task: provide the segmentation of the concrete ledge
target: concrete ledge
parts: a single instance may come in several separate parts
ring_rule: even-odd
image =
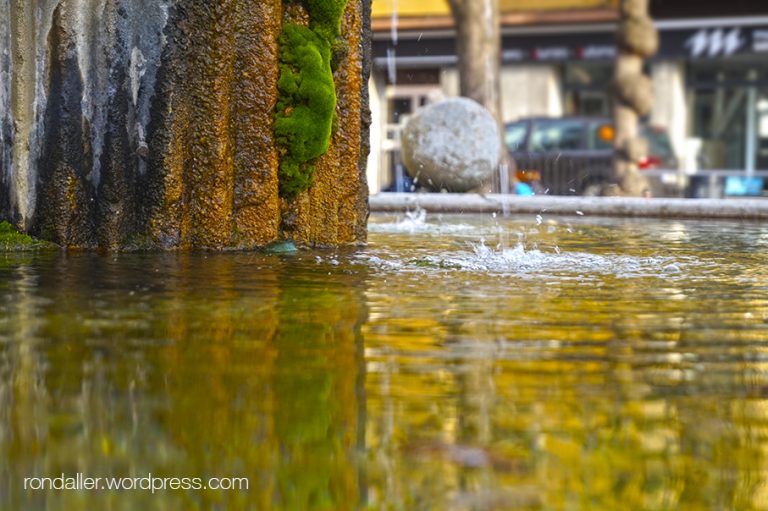
[[[536,214],[544,212],[551,215],[589,215],[629,217],[760,220],[768,219],[768,199],[702,199],[603,197],[539,196],[528,197],[511,195],[443,194],[381,193],[370,197],[370,208],[372,212],[398,212],[421,208],[431,212],[454,213],[485,213]]]

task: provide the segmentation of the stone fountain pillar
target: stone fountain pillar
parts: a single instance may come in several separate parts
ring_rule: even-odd
[[[356,243],[364,240],[368,200],[364,165],[368,149],[367,77],[369,70],[370,0],[0,0],[0,219],[10,220],[22,230],[65,246],[116,249],[136,247],[189,248],[253,248],[286,238],[307,245]],[[320,33],[320,17],[337,11],[339,16],[323,20],[323,38],[308,50],[332,57],[322,60],[330,86],[320,102],[306,105],[278,103],[281,79],[289,71],[300,75],[305,61],[289,61],[284,27],[299,25]],[[298,166],[310,170],[305,185],[287,194],[280,162],[289,155],[290,136],[275,134],[275,118],[288,117],[298,108],[323,109],[334,116],[319,153]]]

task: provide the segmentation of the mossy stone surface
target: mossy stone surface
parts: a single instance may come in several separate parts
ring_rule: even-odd
[[[327,40],[331,42],[340,35],[341,18],[348,0],[306,0],[307,7],[311,17],[310,27],[321,35]]]
[[[0,223],[0,252],[9,252],[34,250],[50,248],[56,247],[51,243],[35,239],[30,236],[20,232],[11,224],[4,221]]]
[[[279,191],[281,196],[290,200],[311,186],[315,169],[314,161],[329,149],[336,106],[336,93],[332,67],[332,50],[340,33],[341,18],[347,0],[307,0],[305,4],[310,18],[309,27],[295,23],[286,23],[283,27],[280,39],[280,51],[281,71],[278,87],[279,93],[275,123],[275,138],[281,149],[281,160],[279,170]]]

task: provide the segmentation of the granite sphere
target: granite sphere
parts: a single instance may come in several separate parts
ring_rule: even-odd
[[[424,107],[418,110],[407,123],[401,135],[402,158],[407,171],[419,184],[435,191],[466,192],[490,182],[496,174],[501,155],[501,139],[496,121],[489,111],[477,102],[467,98],[451,98]]]

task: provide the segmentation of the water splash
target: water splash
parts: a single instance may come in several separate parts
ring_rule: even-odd
[[[452,234],[471,233],[477,231],[477,227],[466,224],[458,223],[427,222],[427,211],[417,206],[415,210],[405,212],[405,217],[399,218],[394,222],[378,223],[371,222],[368,226],[369,232],[386,233],[425,233],[438,235],[443,234]]]
[[[654,256],[642,257],[612,254],[594,254],[585,252],[567,251],[555,246],[551,250],[528,249],[522,241],[511,247],[491,247],[482,242],[467,244],[467,249],[458,251],[448,251],[401,261],[388,260],[385,254],[370,255],[364,254],[359,256],[368,263],[386,270],[414,271],[467,272],[475,273],[480,272],[493,275],[513,275],[521,277],[545,277],[556,276],[562,279],[590,280],[602,276],[611,275],[621,278],[636,278],[647,277],[668,278],[672,276],[684,274],[689,267],[701,264],[689,258],[678,258],[670,256]]]
[[[509,166],[506,162],[499,165],[499,177],[500,193],[505,196],[502,202],[502,214],[505,218],[509,216],[509,204],[507,197],[511,192],[510,182],[509,175]]]

